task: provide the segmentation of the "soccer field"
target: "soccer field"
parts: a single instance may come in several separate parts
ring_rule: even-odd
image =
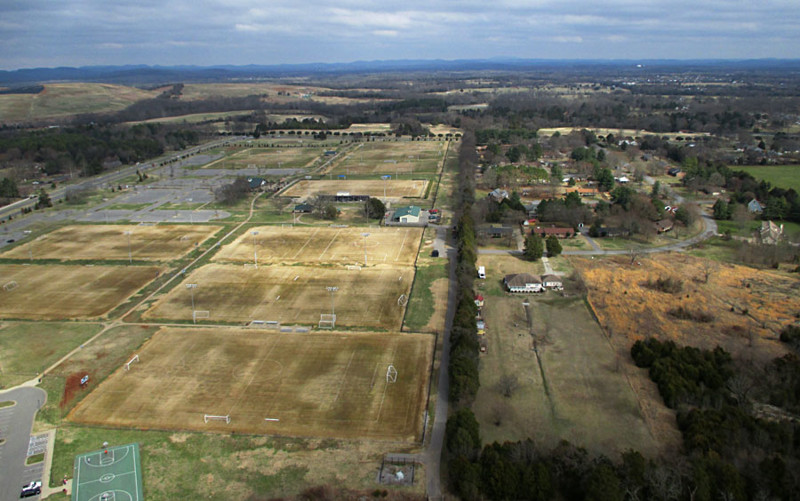
[[[282,196],[305,199],[318,194],[335,195],[345,191],[351,195],[363,195],[383,199],[385,194],[386,198],[393,201],[400,201],[404,198],[424,198],[428,180],[398,180],[393,178],[386,181],[381,179],[371,180],[351,180],[347,179],[337,180],[302,180],[294,184],[281,194]]]
[[[392,267],[383,265],[355,270],[343,268],[295,266],[261,266],[257,268],[247,268],[241,265],[208,264],[194,271],[179,285],[157,301],[153,307],[143,315],[148,320],[158,319],[192,321],[192,300],[197,311],[208,312],[202,316],[210,322],[224,322],[247,323],[257,320],[279,322],[283,324],[318,325],[321,314],[329,314],[335,309],[336,326],[400,330],[405,304],[397,301],[401,295],[408,296],[414,275],[414,267]],[[328,292],[327,287],[338,287],[334,293]],[[196,284],[195,288],[187,290],[186,284]]]
[[[13,318],[43,320],[95,318],[107,313],[155,278],[164,268],[153,266],[105,266],[0,264],[0,276],[2,280],[0,291],[0,318]]]
[[[326,172],[335,175],[362,175],[367,174],[399,176],[399,179],[409,179],[412,174],[432,174],[437,173],[448,143],[440,141],[403,141],[397,142],[383,141],[365,143],[348,153],[342,161],[336,163],[334,167]]]
[[[411,334],[350,334],[335,332],[313,333],[273,333],[256,330],[206,328],[163,328],[138,351],[139,359],[126,370],[123,366],[82,401],[68,416],[70,421],[106,426],[268,434],[317,437],[372,438],[417,442],[421,436],[434,339],[431,335]],[[397,370],[396,382],[387,381],[389,364]]]
[[[215,234],[222,227],[211,225],[69,225],[46,234],[2,254],[2,258],[19,259],[99,260],[129,260],[129,255],[132,260],[170,260],[179,258]]]
[[[293,227],[265,226],[250,228],[233,242],[222,247],[213,260],[223,262],[244,262],[253,263],[257,257],[258,264],[275,263],[334,264],[365,265],[365,252],[367,265],[385,264],[401,266],[410,266],[414,264],[422,232],[422,228],[381,227],[371,228],[349,227],[343,228],[300,226]]]
[[[275,148],[248,148],[239,150],[219,160],[206,164],[203,168],[231,169],[252,168],[286,169],[291,168],[309,168],[313,166],[316,160],[321,158],[326,148],[321,147],[279,147]]]

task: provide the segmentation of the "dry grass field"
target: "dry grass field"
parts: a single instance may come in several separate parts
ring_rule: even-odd
[[[126,86],[96,83],[55,83],[45,85],[44,90],[37,94],[12,94],[0,95],[0,122],[12,122],[60,117],[83,113],[98,113],[118,111],[138,101],[158,96],[159,91],[148,91]]]
[[[408,177],[412,174],[428,174],[437,173],[448,143],[441,141],[381,141],[364,143],[355,149],[325,172],[335,175],[364,175],[368,174],[400,176],[401,180]]]
[[[382,227],[376,228],[350,227],[343,228],[298,226],[289,227],[273,226],[260,226],[249,229],[230,244],[224,245],[216,255],[213,261],[226,262],[254,262],[254,249],[256,252],[259,264],[270,263],[283,263],[364,265],[365,250],[368,265],[385,264],[399,266],[410,266],[414,264],[423,228]],[[362,236],[364,232],[370,233],[368,237]],[[259,233],[253,237],[252,231]]]
[[[616,138],[623,138],[627,136],[634,137],[643,137],[649,135],[665,136],[674,139],[679,136],[686,137],[710,136],[711,134],[707,132],[673,133],[674,132],[653,132],[642,129],[622,129],[582,127],[557,127],[553,128],[543,128],[539,129],[538,134],[545,136],[552,136],[556,131],[562,135],[566,135],[583,129],[587,129],[592,131],[599,135],[605,136],[612,133]]]
[[[397,441],[416,441],[420,439],[433,344],[433,336],[411,334],[273,333],[227,329],[185,329],[163,328],[138,351],[139,359],[128,372],[121,367],[78,405],[67,417],[73,421],[104,426],[230,432],[294,436],[389,439]],[[394,364],[398,372],[397,383],[386,383],[386,372],[389,364]],[[231,421],[204,421],[204,414],[229,415]]]
[[[214,235],[222,227],[211,225],[72,225],[63,227],[3,253],[0,257],[12,259],[58,259],[66,261],[73,260],[125,260],[129,258],[128,236],[124,232],[130,232],[130,253],[133,260],[170,260],[179,258]]]
[[[618,370],[614,352],[584,304],[579,298],[565,300],[548,293],[544,296],[502,295],[486,295],[484,314],[487,327],[488,352],[481,356],[480,371],[481,385],[473,408],[481,425],[481,435],[484,443],[523,440],[530,437],[547,447],[555,446],[561,440],[568,440],[591,451],[615,455],[631,447],[648,455],[658,451],[658,444],[639,406],[639,402],[624,373]],[[528,331],[522,301],[530,299],[539,358],[533,348],[533,338]],[[501,393],[500,382],[502,377],[517,377],[518,387],[509,398]],[[488,275],[490,280],[497,280],[501,275]]]
[[[404,307],[397,303],[401,294],[408,296],[414,273],[413,267],[399,267],[380,266],[351,271],[343,268],[292,266],[263,266],[255,269],[237,265],[210,264],[195,270],[185,279],[184,284],[197,284],[194,294],[195,310],[209,311],[209,321],[245,323],[255,320],[276,321],[286,324],[318,325],[321,314],[331,314],[331,295],[325,287],[339,287],[333,298],[338,327],[356,327],[400,330]],[[143,316],[148,319],[192,320],[191,293],[182,283],[162,297]]]
[[[164,268],[153,266],[78,266],[56,265],[17,265],[1,264],[0,269],[1,284],[0,293],[0,318],[11,318],[45,320],[94,318],[104,315],[155,278]]]
[[[210,168],[241,169],[253,166],[260,168],[310,168],[323,154],[326,148],[316,147],[285,147],[283,148],[250,148],[236,151],[232,154],[226,156],[219,160],[206,164],[202,168]]]
[[[777,339],[777,333],[786,325],[795,321],[800,308],[800,279],[777,272],[715,262],[682,254],[663,254],[653,258],[639,258],[633,266],[628,257],[589,260],[577,259],[571,260],[583,277],[589,290],[589,299],[603,325],[613,333],[612,338],[621,338],[629,348],[634,340],[650,336],[673,340],[681,344],[711,349],[719,345],[735,355],[772,358],[783,354],[785,349]],[[660,278],[677,280],[682,284],[680,292],[666,294],[645,285]],[[708,314],[708,321],[701,322],[677,318],[668,312],[681,307],[687,312]],[[709,277],[705,284],[706,270]]]
[[[400,201],[404,198],[424,198],[426,188],[429,181],[425,180],[397,180],[393,179],[386,181],[380,179],[374,180],[346,180],[301,180],[294,184],[281,194],[284,196],[305,199],[313,195],[322,194],[334,195],[340,192],[348,192],[352,195],[365,195],[383,199],[385,190],[386,198],[396,201]]]

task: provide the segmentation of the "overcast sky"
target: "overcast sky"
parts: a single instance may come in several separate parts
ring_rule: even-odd
[[[393,1],[340,0],[332,1],[310,0],[0,0],[0,69],[39,67],[132,64],[171,65],[263,64],[412,59],[466,59],[501,57],[562,59],[725,58],[800,58],[800,0],[555,0],[409,0]]]

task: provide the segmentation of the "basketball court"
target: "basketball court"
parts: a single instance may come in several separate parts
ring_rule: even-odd
[[[111,447],[75,456],[72,501],[140,501],[144,499],[142,487],[142,479],[139,449],[138,444],[133,444]]]

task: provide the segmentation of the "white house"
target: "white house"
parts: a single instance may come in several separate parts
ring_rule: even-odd
[[[544,288],[558,290],[563,290],[563,282],[560,277],[551,274],[547,274],[542,276],[542,284]]]
[[[528,293],[543,292],[545,289],[540,277],[526,273],[522,273],[520,274],[512,274],[504,276],[504,283],[509,292],[516,293]]]

